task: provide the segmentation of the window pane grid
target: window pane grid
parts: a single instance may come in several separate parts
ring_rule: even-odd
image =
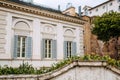
[[[52,41],[50,40],[45,40],[45,58],[51,58],[51,45]]]
[[[18,36],[18,42],[17,53],[17,57],[24,58],[25,56],[25,45],[26,37],[22,36]]]
[[[69,42],[68,40],[67,45],[67,57],[71,57],[71,54],[72,50],[71,52],[72,48],[72,42]]]

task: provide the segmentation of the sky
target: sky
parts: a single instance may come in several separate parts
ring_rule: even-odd
[[[106,1],[108,0],[34,0],[35,3],[40,3],[38,4],[44,5],[48,7],[55,8],[53,9],[58,9],[58,5],[60,5],[60,7],[61,11],[65,10],[67,8],[67,4],[70,3],[72,3],[72,7],[73,5],[76,9],[76,13],[78,11],[78,7],[81,6],[83,8],[85,5],[93,7],[97,5]]]

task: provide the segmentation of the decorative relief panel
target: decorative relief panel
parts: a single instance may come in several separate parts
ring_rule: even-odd
[[[48,24],[42,24],[42,32],[41,30],[43,38],[54,39],[56,35],[56,27],[52,25]]]
[[[54,29],[50,26],[45,26],[43,29],[45,33],[54,33]]]
[[[13,32],[17,35],[24,35],[25,36],[30,35],[30,32],[29,31],[21,30],[16,30]]]
[[[28,21],[23,19],[14,19],[13,24],[14,34],[17,35],[24,35],[25,36],[30,35],[30,31],[31,31],[30,25]]]
[[[71,28],[64,28],[64,37],[65,41],[73,41],[75,38],[74,30],[75,32],[75,30]]]

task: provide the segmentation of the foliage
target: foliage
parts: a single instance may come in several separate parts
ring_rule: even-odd
[[[94,21],[93,19],[93,25],[94,23],[95,27],[93,27],[92,33],[98,36],[98,39],[104,41],[105,42],[109,40],[111,38],[120,36],[120,13],[115,12],[111,11],[111,12],[103,14],[100,18],[100,16],[95,17]]]
[[[35,71],[33,67],[32,66],[32,65],[27,64],[29,63],[23,63],[23,64],[19,66],[19,71],[20,69],[19,73],[22,74],[33,74]]]
[[[92,55],[86,55],[82,57],[75,56],[70,58],[68,58],[66,59],[57,63],[55,63],[49,68],[43,67],[39,69],[36,69],[32,67],[32,65],[27,64],[29,63],[25,63],[21,64],[18,68],[15,68],[9,67],[5,65],[4,67],[0,67],[0,75],[16,74],[42,74],[53,71],[57,69],[59,69],[65,66],[66,65],[67,65],[75,61],[106,61],[108,64],[109,65],[113,66],[119,69],[120,69],[120,60],[116,60],[111,58],[107,55],[106,56]]]

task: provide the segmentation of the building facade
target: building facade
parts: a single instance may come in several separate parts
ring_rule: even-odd
[[[92,22],[95,17],[96,16],[100,16],[107,12],[112,11],[120,12],[120,0],[109,0],[105,2],[94,7],[85,6],[83,9],[84,9],[83,15],[86,15],[82,17],[86,20],[87,20],[86,27],[84,29],[84,33],[85,33],[84,37],[85,41],[84,39],[85,51],[85,53],[89,53],[92,54],[90,53],[104,55],[109,55],[113,58],[115,58],[116,56],[117,51],[116,50],[116,45],[120,46],[118,45],[120,45],[119,43],[120,40],[118,39],[119,40],[113,39],[109,40],[109,44],[106,44],[101,41],[97,39],[97,36],[92,34],[91,31],[91,30],[94,26],[94,24]],[[117,56],[118,58],[120,54],[118,52],[118,56]],[[118,44],[115,43],[117,43],[118,41]]]
[[[120,0],[109,0],[105,2],[98,5],[94,7],[85,6],[83,9],[84,11],[83,10],[83,15],[89,16],[93,17],[91,16],[100,16],[105,13],[108,12],[112,11],[119,12],[120,12]]]
[[[33,4],[33,3],[24,2],[20,0],[0,0],[0,64],[1,66],[6,65],[14,67],[16,67],[23,63],[23,62],[27,62],[35,67],[40,67],[44,66],[48,67],[52,65],[51,64],[72,56],[77,55],[77,56],[84,55],[83,44],[83,26],[85,21],[82,20],[76,17],[67,16],[61,12],[60,11],[49,8],[47,8]]]

